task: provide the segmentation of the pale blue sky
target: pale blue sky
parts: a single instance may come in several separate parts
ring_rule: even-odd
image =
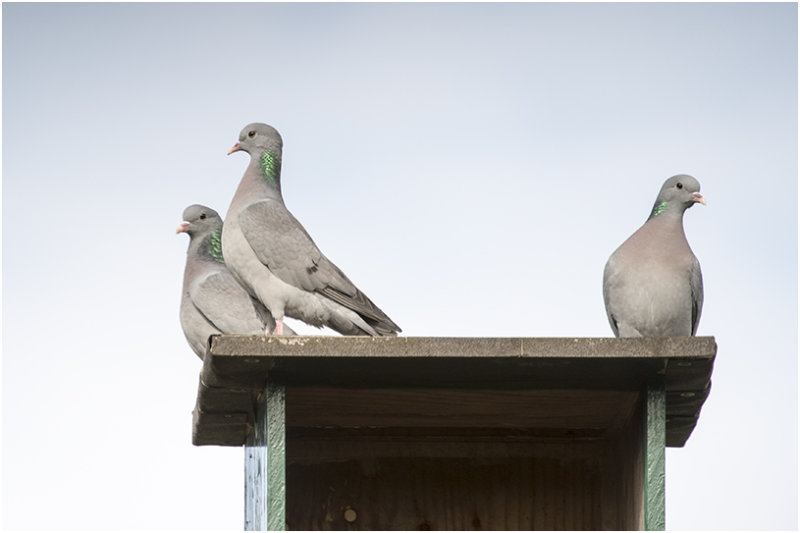
[[[242,528],[242,450],[191,446],[191,417],[200,363],[183,339],[177,315],[187,238],[173,234],[186,205],[203,202],[224,214],[247,162],[243,154],[225,155],[244,125],[255,120],[275,125],[284,137],[283,188],[287,204],[325,253],[411,336],[610,336],[601,295],[602,269],[610,253],[644,221],[664,179],[679,172],[697,176],[709,205],[692,208],[685,217],[686,234],[703,268],[706,300],[698,334],[716,336],[719,348],[711,395],[687,447],[667,450],[667,526],[672,529],[795,529],[797,517],[797,5],[790,4],[3,4],[3,527],[15,529]]]

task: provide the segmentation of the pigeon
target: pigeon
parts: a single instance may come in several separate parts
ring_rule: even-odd
[[[276,322],[274,334],[283,335],[283,316],[296,318],[316,327],[326,326],[344,335],[393,336],[402,330],[350,281],[348,277],[321,252],[303,226],[286,208],[281,192],[282,139],[277,130],[267,124],[253,123],[242,129],[238,141],[227,154],[243,151],[250,155],[250,162],[231,202],[223,230],[222,248],[228,267],[247,290],[270,310]]]
[[[261,334],[274,327],[274,319],[266,308],[259,302],[253,299],[237,281],[226,267],[222,256],[221,237],[223,222],[216,211],[201,205],[190,205],[183,213],[183,221],[175,233],[187,233],[190,238],[184,275],[180,312],[180,320],[185,335],[193,351],[203,360],[205,354],[209,336],[216,334]],[[294,334],[290,327],[284,326],[290,334]]]
[[[603,278],[603,293],[608,319],[616,337],[650,337],[695,336],[703,304],[703,285],[700,264],[688,244],[683,227],[683,213],[696,203],[707,204],[700,192],[700,184],[693,176],[677,175],[666,180],[660,191],[647,221],[612,253],[605,267]]]

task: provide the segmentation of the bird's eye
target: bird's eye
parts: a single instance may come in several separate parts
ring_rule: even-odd
[[[254,137],[256,132],[253,130],[252,130],[248,132],[248,137],[252,138]]]
[[[201,221],[202,220],[206,219],[207,215],[204,213],[203,212],[200,216]]]
[[[676,186],[678,189],[682,189],[683,188],[683,184],[680,182],[678,182]]]

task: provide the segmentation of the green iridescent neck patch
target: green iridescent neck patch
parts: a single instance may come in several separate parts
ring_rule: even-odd
[[[219,227],[211,234],[208,240],[207,245],[207,252],[216,262],[224,264],[224,262],[221,245],[221,241],[222,227]]]
[[[260,160],[263,177],[273,184],[277,184],[277,180],[280,172],[280,162],[273,156],[268,151],[264,151],[261,156]]]
[[[668,204],[666,201],[664,201],[654,208],[652,215],[654,217],[659,215],[664,212],[667,208]]]

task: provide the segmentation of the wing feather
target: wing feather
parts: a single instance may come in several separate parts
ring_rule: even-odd
[[[226,334],[256,334],[263,333],[268,321],[272,321],[272,317],[261,304],[256,302],[234,278],[230,273],[223,271],[216,271],[208,274],[195,281],[190,288],[190,296],[194,305],[206,319],[220,331]]]
[[[691,335],[694,336],[698,328],[700,318],[702,310],[704,294],[703,293],[703,285],[701,269],[699,262],[694,255],[693,260],[690,270],[690,281],[692,301],[692,326]]]
[[[349,280],[347,276],[321,252],[300,222],[279,201],[268,199],[251,204],[239,214],[239,224],[242,232],[258,258],[275,275],[286,283],[305,290],[317,292],[358,313],[374,328],[387,335],[401,329]]]
[[[613,286],[615,275],[615,258],[613,254],[609,259],[604,269],[603,278],[603,296],[608,319],[613,333],[617,337],[619,337],[619,333],[618,324],[611,301],[611,293],[613,290]]]

